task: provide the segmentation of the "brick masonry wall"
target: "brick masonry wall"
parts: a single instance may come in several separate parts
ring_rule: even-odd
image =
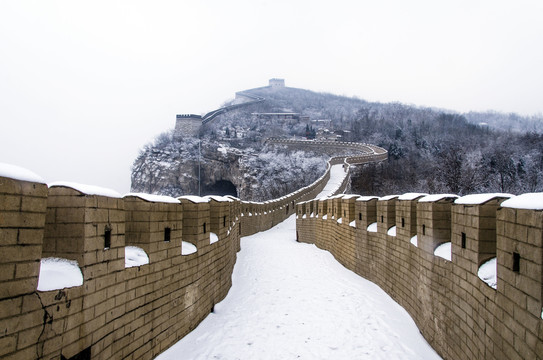
[[[231,285],[231,276],[239,247],[238,223],[230,222],[231,213],[236,215],[234,201],[176,204],[148,202],[135,197],[117,198],[83,194],[71,188],[55,187],[2,178],[0,182],[0,226],[3,274],[0,283],[0,359],[69,358],[87,353],[93,359],[131,358],[138,359],[152,359],[194,329],[212,310],[213,305],[225,297]],[[41,257],[62,257],[77,260],[84,278],[83,286],[51,291],[36,291]],[[151,260],[147,265],[125,268],[124,245],[134,245],[145,249]],[[198,252],[185,256],[181,255],[181,239],[198,245]],[[210,244],[209,231],[216,231],[220,241]],[[105,248],[105,230],[110,231],[111,244]],[[170,241],[165,241],[165,227],[171,228]]]
[[[46,215],[47,195],[47,185],[0,177],[0,332],[0,357],[17,352],[21,354],[21,358],[36,358],[36,346],[33,346],[33,339],[37,339],[43,327],[43,313],[39,297],[36,292],[42,248],[42,242]]]
[[[176,119],[175,131],[175,135],[178,136],[190,137],[194,137],[198,136],[199,131],[202,125],[202,119],[199,117],[181,117]]]
[[[499,208],[503,198],[493,199],[481,205],[467,205],[453,204],[451,199],[445,198],[431,203],[418,203],[418,199],[412,200],[380,200],[360,197],[343,200],[343,207],[354,202],[356,228],[317,217],[297,217],[297,232],[299,241],[311,243],[331,252],[343,265],[377,284],[409,312],[425,337],[441,356],[447,359],[541,359],[543,355],[543,321],[541,317],[543,298],[543,211]],[[497,289],[491,288],[478,277],[477,272],[480,265],[491,257],[497,257],[498,269]],[[452,241],[452,262],[433,255],[434,247],[446,241]],[[378,232],[367,232],[367,226],[377,220]],[[396,236],[387,235],[387,229],[392,225],[397,226]],[[296,205],[302,214],[308,206],[308,202]],[[418,247],[409,242],[414,234],[418,235]],[[465,247],[462,246],[462,233],[466,234]],[[426,235],[421,235],[423,223]],[[395,212],[395,221],[387,224],[392,219]],[[378,225],[383,216],[383,225]],[[325,234],[319,238],[318,232]]]
[[[47,185],[0,177],[0,324],[0,359],[45,359],[73,358],[111,359],[116,358],[151,359],[175,343],[198,325],[226,295],[231,286],[231,277],[241,237],[271,228],[296,212],[296,203],[312,199],[322,191],[331,175],[328,171],[313,184],[281,198],[262,203],[247,203],[231,197],[229,201],[193,202],[181,199],[181,204],[149,202],[133,196],[121,198],[85,194],[71,188],[59,186],[48,189]],[[78,261],[84,280],[83,285],[54,291],[36,291],[41,259],[46,257],[60,257]],[[151,259],[149,264],[125,268],[125,248],[128,244],[143,248]],[[354,237],[354,229],[330,219],[337,228],[344,228],[344,232],[336,237],[339,251],[345,254],[345,266],[352,266],[356,259],[350,255],[355,242],[345,247],[340,239]],[[377,147],[375,153],[355,158],[354,162],[383,161],[387,152]],[[319,201],[313,201],[314,223],[319,226],[321,217],[329,209]],[[182,240],[197,245],[198,252],[188,255],[181,255]],[[216,233],[220,241],[210,244],[210,232]],[[344,191],[348,183],[347,177],[335,193]],[[343,163],[345,158],[331,159],[330,164]],[[313,234],[325,241],[319,227]],[[165,240],[166,227],[170,229],[169,241]]]

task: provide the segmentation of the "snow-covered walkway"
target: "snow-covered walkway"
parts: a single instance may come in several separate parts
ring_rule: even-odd
[[[440,359],[422,337],[414,323],[407,313],[377,286],[341,266],[328,252],[319,249],[312,245],[297,243],[295,239],[295,216],[267,231],[243,238],[233,274],[233,285],[225,300],[215,306],[215,310],[192,332],[157,358],[161,360],[172,359]],[[329,182],[341,181],[341,172],[334,171]],[[330,184],[328,191],[336,188]]]

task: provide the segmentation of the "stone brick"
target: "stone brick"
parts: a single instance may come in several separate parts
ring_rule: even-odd
[[[5,337],[1,337],[0,340],[0,356],[2,356],[13,352],[16,350],[17,340],[16,336],[7,336]]]

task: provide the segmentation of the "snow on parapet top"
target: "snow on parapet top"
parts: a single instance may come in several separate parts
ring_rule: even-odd
[[[369,201],[375,199],[379,199],[378,197],[374,196],[361,196],[357,198],[356,201],[363,201],[361,202]]]
[[[179,204],[180,202],[179,200],[169,196],[155,195],[151,194],[139,193],[129,193],[122,196],[124,197],[122,198],[131,196],[133,197],[137,197],[141,199],[149,202],[162,203],[175,203]]]
[[[240,199],[234,196],[230,195],[225,195],[224,197],[228,198],[232,200],[240,201]]]
[[[419,200],[419,202],[436,202],[443,199],[448,198],[458,198],[458,196],[454,194],[436,194],[432,195],[428,195]]]
[[[26,181],[31,182],[45,184],[46,182],[39,176],[33,172],[27,169],[18,166],[2,163],[0,163],[0,177],[4,177],[22,181]]]
[[[65,187],[73,189],[83,194],[87,195],[91,195],[104,196],[114,198],[123,198],[119,193],[115,191],[110,189],[92,185],[83,184],[72,182],[66,182],[60,181],[62,182],[55,182],[48,184],[49,188],[54,187]]]
[[[501,204],[502,207],[519,209],[538,210],[543,210],[543,193],[527,193],[512,198],[505,201]]]
[[[398,195],[389,195],[385,196],[378,198],[379,201],[386,201],[394,199],[398,197]]]
[[[342,197],[342,198],[347,200],[353,198],[358,198],[359,196],[360,195],[352,194],[344,194]]]
[[[212,195],[208,195],[203,198],[206,198],[219,202],[233,202],[233,200],[229,198],[224,196]]]
[[[473,194],[464,196],[459,198],[455,200],[454,204],[474,205],[483,204],[493,199],[498,198],[510,198],[515,196],[511,194],[499,193],[488,193],[486,194]]]
[[[179,200],[187,200],[193,203],[207,203],[211,201],[209,200],[211,199],[202,197],[191,195],[187,195],[176,198]]]
[[[429,195],[426,193],[406,193],[404,194],[399,196],[398,199],[399,200],[407,200],[409,201],[414,200],[420,197],[423,197]]]

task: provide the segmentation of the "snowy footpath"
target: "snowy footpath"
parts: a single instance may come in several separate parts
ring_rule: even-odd
[[[331,254],[312,245],[295,242],[295,215],[271,229],[242,239],[233,275],[233,285],[226,298],[215,306],[214,311],[193,331],[157,358],[161,360],[172,359],[439,359],[439,357],[423,338],[408,313],[377,286],[341,266]],[[334,190],[341,181],[342,172],[334,166],[330,182],[325,191]]]

